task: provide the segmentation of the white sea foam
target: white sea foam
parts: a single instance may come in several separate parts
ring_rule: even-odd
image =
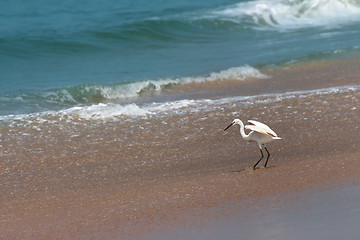
[[[68,87],[61,89],[45,91],[37,94],[25,94],[18,96],[1,97],[0,101],[7,102],[4,106],[13,109],[17,108],[35,112],[44,111],[47,109],[61,109],[68,108],[82,104],[96,104],[111,101],[128,99],[159,94],[164,90],[170,89],[175,85],[184,85],[194,83],[204,83],[214,81],[237,80],[243,81],[248,79],[259,78],[267,78],[268,76],[264,75],[258,70],[245,64],[244,66],[231,68],[218,72],[214,72],[206,75],[198,76],[193,76],[174,78],[166,78],[126,83],[104,84],[86,84]]]
[[[123,84],[101,85],[97,84],[83,85],[68,88],[57,91],[51,91],[43,93],[41,96],[47,103],[57,103],[61,104],[68,103],[85,103],[100,102],[105,99],[110,100],[134,98],[143,95],[151,95],[159,93],[164,89],[169,88],[173,85],[183,85],[191,83],[197,83],[226,80],[244,80],[252,78],[267,78],[267,76],[251,66],[246,65],[244,66],[232,68],[218,72],[214,72],[207,75],[191,77],[169,78],[141,81]]]
[[[116,119],[123,116],[131,117],[146,116],[158,116],[164,114],[180,114],[189,111],[195,112],[204,110],[225,104],[242,101],[245,104],[253,104],[263,102],[274,102],[281,101],[285,99],[307,97],[317,95],[332,94],[347,91],[357,91],[360,87],[360,86],[344,86],[342,87],[319,89],[304,91],[299,91],[271,94],[265,94],[253,96],[239,96],[217,99],[206,99],[192,100],[186,99],[175,101],[160,103],[153,103],[141,106],[133,103],[125,105],[117,104],[100,104],[84,107],[80,107],[69,109],[62,113],[66,115],[73,114],[77,116],[81,119],[90,120],[97,120]]]
[[[251,96],[239,96],[216,99],[202,99],[196,100],[186,99],[175,101],[145,104],[141,105],[133,103],[129,104],[103,103],[86,106],[80,106],[60,111],[50,111],[39,113],[16,115],[0,116],[0,121],[7,122],[8,126],[13,125],[15,121],[17,126],[22,125],[27,125],[33,123],[41,123],[59,121],[53,119],[65,120],[71,123],[74,119],[85,120],[119,120],[137,117],[159,117],[171,114],[180,114],[192,112],[205,111],[210,109],[214,110],[218,107],[222,107],[226,104],[238,103],[247,104],[255,104],[281,101],[287,99],[307,97],[317,95],[331,94],[344,92],[359,91],[360,86],[343,86],[339,87],[302,91],[298,91],[282,93],[266,94]]]
[[[63,112],[63,114],[72,114],[76,115],[81,119],[95,120],[111,118],[120,116],[124,115],[131,116],[144,116],[151,113],[145,108],[142,108],[135,104],[119,105],[121,104],[105,104],[101,103],[95,105],[83,107],[78,107],[69,109]]]
[[[190,106],[194,106],[202,102],[202,100],[188,100],[186,99],[177,101],[161,103],[154,103],[146,105],[140,106],[134,103],[125,105],[109,103],[110,104],[103,104],[103,103],[95,105],[83,107],[78,107],[69,109],[61,112],[66,115],[74,115],[81,119],[90,120],[98,120],[115,119],[124,116],[133,117],[153,115],[161,113],[165,113],[171,111],[175,111]]]
[[[270,26],[283,29],[289,29],[318,26],[332,26],[352,22],[356,22],[360,21],[360,2],[355,0],[271,0],[257,0],[242,2],[237,4],[215,12],[213,13],[219,16],[236,21],[242,21],[245,19],[251,19],[256,24],[262,26]]]
[[[247,79],[250,78],[266,78],[270,77],[264,74],[263,74],[258,70],[250,66],[246,65],[245,66],[229,68],[229,69],[218,72],[216,72],[212,73],[207,76],[198,77],[192,78],[186,77],[188,78],[183,78],[179,79],[179,83],[186,83],[197,82],[195,83],[204,82],[208,82],[220,80],[238,80],[242,81]]]
[[[105,98],[110,100],[115,99],[119,99],[136,97],[140,94],[149,92],[152,93],[160,92],[160,91],[168,86],[181,84],[182,85],[192,83],[197,83],[217,81],[232,80],[240,80],[242,81],[251,78],[266,78],[270,77],[264,74],[263,74],[258,70],[250,66],[247,65],[243,66],[230,68],[219,72],[213,72],[208,75],[192,77],[171,78],[167,78],[156,80],[150,80],[131,83],[113,86],[99,86],[97,87],[103,96]]]

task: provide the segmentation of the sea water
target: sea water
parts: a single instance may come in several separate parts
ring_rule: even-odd
[[[91,111],[106,118],[108,112],[112,118],[116,111],[120,116],[125,108],[127,113],[136,115],[143,114],[149,106],[140,106],[134,103],[136,99],[141,98],[145,91],[147,95],[160,94],[165,89],[196,82],[206,83],[212,81],[232,79],[243,81],[249,78],[262,78],[271,77],[261,73],[262,66],[273,66],[292,61],[304,61],[341,56],[360,55],[360,1],[352,0],[254,0],[250,1],[230,0],[165,1],[161,0],[148,1],[140,0],[70,1],[2,0],[0,6],[0,120],[12,116],[16,118],[47,112],[54,114],[78,110],[85,110],[92,116]],[[186,99],[168,104],[181,104],[192,102]]]

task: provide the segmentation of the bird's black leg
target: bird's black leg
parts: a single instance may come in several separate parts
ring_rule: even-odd
[[[265,148],[265,149],[267,153],[268,154],[267,159],[264,166],[266,168],[270,155],[270,154],[266,147]]]
[[[256,167],[263,158],[264,156],[262,150],[263,149],[260,149],[261,155],[261,157],[256,163],[253,167],[254,171]]]

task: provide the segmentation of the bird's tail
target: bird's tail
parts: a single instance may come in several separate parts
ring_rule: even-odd
[[[282,139],[283,138],[277,137],[272,138],[278,140]]]

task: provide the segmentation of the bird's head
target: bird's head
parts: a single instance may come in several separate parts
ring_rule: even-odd
[[[233,125],[235,124],[239,124],[240,125],[241,124],[241,120],[239,119],[234,119],[232,123],[223,130],[225,131]]]
[[[232,123],[233,124],[240,124],[241,120],[239,119],[234,119]]]

